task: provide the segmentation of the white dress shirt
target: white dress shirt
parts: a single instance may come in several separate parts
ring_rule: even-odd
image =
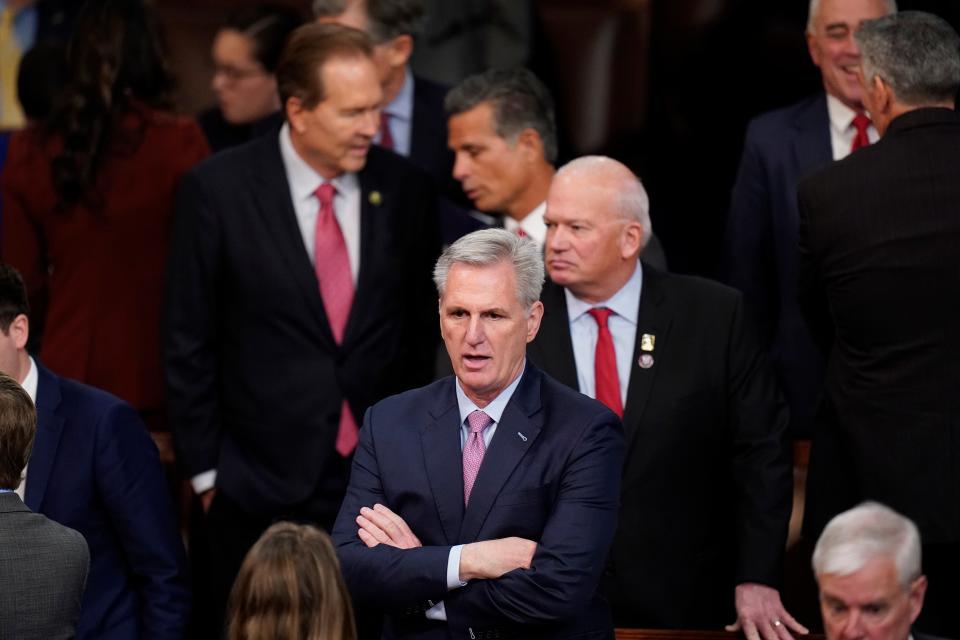
[[[542,202],[521,220],[518,221],[508,216],[504,216],[504,228],[508,231],[515,233],[522,229],[524,233],[532,239],[539,247],[543,247],[545,241],[547,229],[544,220],[544,216],[546,209],[546,202]]]
[[[29,367],[28,372],[21,385],[21,386],[27,393],[35,405],[38,385],[38,370],[32,357],[28,356],[29,362]],[[25,465],[19,485],[16,489],[16,493],[21,499],[25,501],[25,492],[27,468]]]
[[[856,132],[853,122],[856,112],[844,104],[834,96],[827,94],[827,104],[830,126],[832,153],[835,161],[843,158],[850,154],[851,149]],[[872,123],[867,132],[871,145],[879,139],[879,135]]]
[[[580,392],[596,399],[595,376],[595,353],[599,330],[597,323],[588,312],[593,308],[607,307],[613,312],[608,319],[608,326],[614,344],[622,405],[626,406],[626,397],[634,350],[637,329],[639,306],[642,287],[642,268],[639,260],[629,281],[608,300],[594,304],[585,302],[575,297],[568,289],[564,290],[566,301],[579,388]]]
[[[465,445],[469,432],[467,418],[473,411],[480,410],[487,414],[493,422],[482,433],[485,447],[489,447],[504,410],[517,387],[525,369],[525,361],[519,375],[494,399],[482,409],[466,396],[461,386],[459,379],[455,379],[455,388],[459,411],[461,419],[460,439],[461,451]],[[459,572],[460,560],[463,544],[453,546],[448,557],[447,578],[448,591],[468,584],[459,579]],[[435,620],[446,621],[445,604],[441,601],[426,611],[426,617]]]
[[[315,194],[316,189],[326,181],[299,156],[291,142],[288,123],[284,123],[279,134],[280,151],[290,191],[290,195],[305,249],[311,264],[315,264],[315,232],[319,209],[319,201]],[[356,173],[343,173],[330,181],[336,189],[334,200],[335,214],[345,241],[353,281],[356,286],[359,269],[360,251],[360,224],[361,190]],[[193,476],[190,481],[194,490],[198,495],[216,486],[216,470],[212,469]],[[271,212],[278,216],[283,212]]]

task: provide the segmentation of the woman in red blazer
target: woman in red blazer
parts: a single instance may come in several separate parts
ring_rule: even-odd
[[[3,259],[23,273],[41,338],[40,355],[45,364],[57,373],[109,391],[134,405],[152,430],[163,429],[163,389],[159,331],[165,265],[174,194],[181,174],[209,154],[203,135],[193,120],[175,116],[167,111],[172,84],[153,19],[139,1],[111,0],[88,3],[79,19],[69,51],[70,81],[48,120],[13,135],[3,177]]]

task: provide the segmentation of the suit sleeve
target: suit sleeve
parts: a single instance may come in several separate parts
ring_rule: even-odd
[[[815,186],[811,181],[806,180],[799,185],[798,202],[800,216],[799,237],[799,249],[800,257],[798,286],[800,307],[815,342],[825,356],[829,353],[833,343],[834,325],[829,313],[829,306],[826,291],[821,276],[818,252],[815,243],[815,234],[814,223],[811,215],[818,207],[815,196]]]
[[[184,174],[178,194],[168,262],[164,314],[164,362],[170,424],[176,440],[179,460],[189,477],[216,468],[220,434],[220,408],[218,403],[217,350],[216,332],[218,307],[217,268],[220,257],[220,232],[217,215],[196,172]]]
[[[772,221],[770,178],[758,140],[759,134],[755,123],[751,123],[747,131],[743,153],[732,192],[724,246],[724,279],[732,286],[743,292],[747,310],[757,320],[765,345],[772,341],[777,323],[778,297]]]
[[[732,409],[733,449],[732,467],[737,499],[738,546],[737,583],[755,582],[779,589],[782,578],[782,564],[792,503],[792,468],[791,453],[786,440],[788,413],[771,368],[743,310],[739,295],[733,310],[730,328],[727,376]]]
[[[604,411],[587,420],[579,441],[572,449],[561,478],[559,494],[544,530],[529,570],[514,570],[495,580],[477,580],[448,594],[444,599],[448,621],[452,629],[465,630],[472,625],[495,625],[503,623],[532,624],[573,618],[590,603],[596,590],[616,526],[620,491],[620,478],[624,454],[624,438],[622,425],[611,412]]]
[[[95,476],[98,489],[131,572],[139,596],[142,638],[184,638],[190,610],[190,594],[186,574],[186,560],[173,508],[156,448],[136,412],[126,404],[115,403],[101,416],[97,429]]]

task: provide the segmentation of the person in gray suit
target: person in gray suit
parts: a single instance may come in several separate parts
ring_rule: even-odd
[[[3,542],[0,546],[0,639],[22,639],[41,638],[48,640],[73,637],[89,566],[89,554],[83,535],[31,511],[14,490],[19,484],[31,451],[36,429],[36,412],[28,395],[12,378],[0,373],[0,538]],[[6,351],[0,343],[0,365]]]

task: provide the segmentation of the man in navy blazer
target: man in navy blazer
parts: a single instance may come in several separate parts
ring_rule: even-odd
[[[806,36],[811,58],[821,72],[825,91],[788,107],[762,114],[749,123],[737,178],[733,188],[725,244],[725,280],[743,292],[746,307],[755,315],[791,410],[790,434],[809,438],[815,408],[823,381],[823,359],[812,340],[798,306],[798,228],[797,187],[802,176],[850,153],[857,131],[852,119],[864,109],[855,71],[860,55],[852,36],[861,21],[896,11],[895,0],[811,0]],[[872,125],[866,131],[871,142],[879,137]]]
[[[454,243],[439,259],[434,274],[440,297],[440,329],[457,375],[387,399],[367,411],[349,485],[333,534],[346,581],[356,603],[381,607],[386,613],[385,638],[613,638],[609,607],[596,590],[614,532],[624,446],[622,425],[609,409],[547,377],[524,358],[526,345],[537,333],[544,308],[538,299],[544,276],[541,254],[532,242],[502,229],[473,232]]]
[[[37,432],[24,483],[17,489],[30,509],[83,534],[90,551],[90,567],[76,631],[78,638],[133,640],[141,638],[183,638],[189,613],[190,595],[186,580],[184,552],[157,450],[135,410],[114,396],[53,374],[28,355],[25,348],[29,333],[28,304],[22,279],[13,268],[0,264],[0,370],[17,380],[34,400],[37,410]]]

